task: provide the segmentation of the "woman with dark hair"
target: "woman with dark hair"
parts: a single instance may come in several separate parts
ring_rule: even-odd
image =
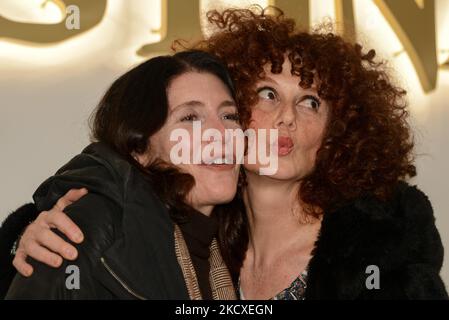
[[[407,119],[405,91],[394,85],[385,70],[385,64],[375,60],[375,50],[364,51],[360,45],[348,41],[326,29],[309,32],[299,30],[292,19],[285,18],[280,10],[271,8],[267,10],[248,10],[234,9],[208,12],[208,19],[219,29],[195,47],[213,54],[226,63],[237,90],[236,97],[243,126],[255,129],[278,129],[279,138],[275,146],[279,159],[278,171],[272,175],[260,175],[261,163],[245,163],[236,199],[231,203],[235,208],[222,217],[219,233],[221,250],[239,292],[240,298],[257,299],[447,299],[446,289],[439,275],[443,259],[443,249],[429,200],[420,190],[407,184],[406,180],[416,174],[413,158],[413,141]],[[40,225],[34,222],[24,234],[25,243],[39,243],[48,248],[56,242],[43,238],[45,226],[55,223],[62,229],[72,226],[70,222],[56,223],[57,217],[64,217],[62,210],[56,210],[55,215],[39,217]],[[48,263],[44,256],[25,248],[26,254]],[[26,267],[23,256],[14,259],[19,270]],[[55,250],[63,256],[63,250]]]
[[[16,276],[7,294],[7,299],[219,299],[234,299],[235,293],[229,273],[221,257],[216,240],[218,223],[213,213],[214,207],[232,200],[235,195],[239,170],[236,164],[213,164],[211,160],[224,155],[212,154],[200,164],[182,163],[176,166],[170,163],[170,150],[175,143],[170,138],[171,131],[180,129],[192,134],[194,120],[200,120],[204,128],[213,128],[220,131],[240,128],[232,83],[225,67],[210,54],[198,51],[190,51],[151,59],[130,70],[114,82],[105,95],[94,114],[92,131],[94,143],[60,169],[56,174],[41,185],[33,196],[38,210],[49,210],[63,194],[72,188],[85,188],[90,191],[82,199],[64,209],[67,215],[83,229],[85,240],[77,248],[79,253],[76,262],[65,262],[56,269],[34,261],[34,274],[30,277]],[[200,142],[206,146],[210,141]]]

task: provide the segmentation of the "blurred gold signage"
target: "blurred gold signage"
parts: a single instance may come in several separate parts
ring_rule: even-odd
[[[373,0],[398,37],[405,51],[409,56],[424,91],[428,92],[435,89],[438,69],[436,39],[435,0]],[[46,0],[41,2],[51,2],[57,5],[65,17],[61,22],[52,24],[44,24],[15,21],[4,17],[0,3],[0,39],[15,40],[23,41],[35,45],[50,44],[68,40],[93,28],[101,22],[105,15],[107,0]],[[178,39],[198,39],[202,37],[200,21],[200,0],[161,0],[161,41],[144,45],[136,52],[142,56],[147,56],[155,53],[168,51],[173,40]],[[277,6],[284,10],[285,14],[296,19],[303,27],[309,27],[310,19],[309,15],[310,9],[309,0],[270,0],[268,4]],[[355,30],[353,0],[334,0],[336,21],[343,36],[351,37]],[[66,21],[72,13],[77,14],[68,8],[79,8],[79,21],[75,21],[80,27],[69,28]],[[449,65],[449,61],[442,65]]]
[[[68,0],[70,1],[55,0],[49,1],[41,0],[43,7],[47,2],[51,2],[57,5],[65,19],[58,23],[51,24],[24,22],[15,21],[5,18],[2,14],[2,5],[0,2],[0,39],[7,39],[24,41],[35,45],[56,43],[70,39],[91,29],[97,25],[103,20],[106,10],[107,0]],[[67,25],[73,17],[72,14],[78,16],[73,18],[79,18],[79,22],[80,28],[69,28]],[[77,8],[73,12],[71,8]],[[29,1],[31,5],[34,2]]]

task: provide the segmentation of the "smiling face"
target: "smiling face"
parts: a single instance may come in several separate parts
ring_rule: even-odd
[[[257,135],[257,129],[278,129],[279,140],[276,146],[271,146],[271,150],[278,153],[278,170],[271,178],[282,180],[292,180],[299,181],[313,170],[316,158],[316,154],[321,145],[328,119],[329,107],[327,103],[319,97],[314,87],[305,90],[299,86],[300,78],[291,74],[291,63],[287,57],[283,63],[282,73],[278,74],[271,73],[269,64],[265,68],[266,77],[255,85],[260,99],[252,108],[252,113],[249,127],[256,130],[257,140],[261,136]],[[257,174],[262,166],[258,163],[249,165],[245,160],[245,168],[247,172]],[[267,137],[266,141],[270,141]]]
[[[225,136],[225,129],[240,129],[236,105],[227,88],[220,79],[210,73],[187,72],[173,79],[167,89],[169,112],[168,117],[163,127],[150,138],[151,159],[158,158],[172,165],[170,154],[175,145],[184,144],[192,157],[193,153],[194,121],[201,122],[201,133],[208,129],[214,129],[221,133],[221,137]],[[177,166],[181,171],[191,174],[195,180],[195,185],[188,195],[187,202],[196,209],[209,215],[215,205],[231,201],[235,195],[238,179],[239,166],[235,164],[228,165],[224,164],[208,165],[204,163],[196,164],[177,164]],[[173,130],[182,129],[189,133],[189,140],[169,141]],[[213,139],[201,142],[201,151],[213,141],[224,144],[224,140],[220,141]],[[212,154],[210,159],[224,158],[225,147],[222,146],[223,154]],[[140,157],[139,162],[149,162],[144,157]]]

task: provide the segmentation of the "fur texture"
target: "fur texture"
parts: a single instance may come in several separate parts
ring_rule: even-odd
[[[22,233],[29,223],[35,220],[38,214],[37,207],[31,203],[21,207],[7,217],[2,224],[0,230],[0,285],[0,298],[2,299],[5,295],[14,276],[15,276],[16,272],[12,264],[13,256],[11,252],[14,243]]]

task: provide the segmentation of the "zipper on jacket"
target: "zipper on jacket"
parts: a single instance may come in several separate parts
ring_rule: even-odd
[[[147,300],[146,298],[134,292],[123,280],[118,277],[116,273],[112,270],[103,257],[101,257],[101,261],[103,265],[104,265],[106,269],[120,284],[126,291],[138,299],[143,300]]]

